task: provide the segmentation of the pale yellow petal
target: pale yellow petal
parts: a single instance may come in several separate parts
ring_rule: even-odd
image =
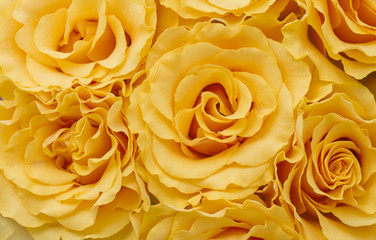
[[[4,217],[0,215],[0,235],[3,239],[12,240],[20,240],[18,239],[27,240],[31,240],[33,239],[30,235],[26,228],[25,228],[20,225],[15,221],[13,219],[7,218]]]

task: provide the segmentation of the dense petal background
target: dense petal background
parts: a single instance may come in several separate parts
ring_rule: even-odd
[[[343,66],[344,71],[348,74],[358,79],[362,79],[376,70],[376,54],[375,50],[376,44],[376,6],[374,1],[362,0],[345,0],[341,1],[325,0],[304,0],[303,2],[306,6],[307,16],[307,20],[312,29],[313,40],[317,46],[322,50],[323,54],[327,54],[331,58],[339,61]]]
[[[136,0],[53,0],[47,1],[21,0],[0,0],[0,239],[64,239],[150,240],[159,239],[373,239],[376,232],[376,163],[376,113],[375,50],[376,4],[369,0]]]
[[[222,200],[210,201],[195,209],[185,210],[177,209],[164,204],[159,204],[152,207],[143,217],[140,229],[140,239],[154,240],[175,239],[245,239],[302,239],[295,230],[294,225],[286,212],[280,207],[275,205],[269,208],[256,201],[251,200],[247,200],[242,204],[236,204],[227,202]]]
[[[278,0],[280,1],[272,0],[236,0],[232,1],[216,0],[195,0],[191,1],[185,0],[159,0],[160,4],[171,9],[184,19],[198,19],[202,20],[207,17],[212,18],[225,18],[229,16],[234,16],[238,17],[243,15],[247,16],[251,16],[264,13],[271,14],[277,17],[283,15],[287,12],[291,12],[297,9],[297,5],[294,0]]]

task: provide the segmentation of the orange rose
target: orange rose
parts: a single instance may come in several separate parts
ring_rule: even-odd
[[[111,93],[79,87],[72,89],[65,89],[57,93],[52,93],[55,100],[47,105],[34,95],[15,89],[9,81],[1,81],[0,94],[4,99],[0,103],[0,184],[2,189],[0,193],[0,214],[7,218],[13,219],[28,230],[35,239],[61,239],[104,238],[116,234],[120,236],[132,233],[131,217],[132,211],[138,211],[143,205],[147,207],[149,202],[143,183],[134,170],[134,160],[136,152],[133,136],[129,133],[122,108],[127,104],[119,94],[124,87],[124,81],[113,82]],[[126,232],[118,232],[126,227]]]
[[[151,0],[134,1],[114,0],[95,0],[91,1],[75,0],[32,1],[28,0],[21,1],[15,1],[2,11],[0,16],[0,65],[4,74],[16,82],[19,87],[33,91],[48,90],[54,87],[63,88],[79,85],[88,85],[92,87],[99,88],[117,79],[131,78],[139,66],[149,49],[155,29],[156,19],[155,3]]]

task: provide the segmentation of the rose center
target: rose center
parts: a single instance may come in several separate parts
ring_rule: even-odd
[[[334,181],[338,179],[344,179],[349,177],[352,167],[353,163],[352,164],[353,160],[351,157],[341,156],[341,154],[337,154],[340,156],[336,157],[335,157],[329,161],[328,167],[330,174],[330,179]]]
[[[354,181],[356,175],[355,170],[358,160],[357,151],[359,151],[356,146],[351,140],[345,139],[339,139],[331,143],[325,145],[321,153],[321,156],[319,162],[319,170],[320,174],[325,182],[326,187],[332,190],[339,186],[343,185],[354,184],[353,179]]]
[[[217,114],[213,112],[213,110],[222,115],[223,116],[227,116],[233,113],[236,108],[236,106],[234,106],[229,102],[228,97],[224,88],[219,84],[212,84],[204,88],[202,92],[210,92],[214,94],[218,97],[218,99],[214,98],[212,98],[212,102],[211,106],[208,101],[208,103],[205,107],[206,112],[212,116],[216,116]],[[202,102],[202,100],[199,101]]]
[[[76,27],[67,35],[63,36],[63,37],[58,44],[58,51],[68,53],[66,52],[71,52],[74,50],[74,46],[77,42],[81,41],[85,41],[88,42],[95,34],[98,25],[97,21],[86,20],[82,20],[80,21],[79,21]]]
[[[72,124],[69,128],[63,128],[49,137],[52,142],[45,148],[45,152],[51,157],[55,159],[56,166],[60,169],[77,175],[79,177],[75,180],[79,184],[88,184],[96,182],[100,179],[107,165],[107,161],[100,161],[101,157],[109,151],[107,143],[101,147],[100,145],[101,139],[104,143],[108,141],[105,137],[101,138],[101,130],[99,124],[92,120],[84,117]]]
[[[231,103],[225,89],[222,85],[215,83],[207,86],[202,90],[200,95],[196,100],[194,107],[202,110],[197,110],[197,113],[192,120],[189,131],[189,137],[192,139],[202,139],[189,147],[199,153],[210,156],[214,155],[230,147],[237,142],[237,137],[233,135],[226,135],[222,132],[232,126],[237,120],[225,118],[233,113],[237,108],[237,102]]]

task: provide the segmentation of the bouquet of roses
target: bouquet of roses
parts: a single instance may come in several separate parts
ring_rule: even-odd
[[[376,2],[371,0],[50,0],[0,0],[0,239],[74,240],[81,239],[133,240],[240,239],[373,239],[376,235],[376,38]]]

